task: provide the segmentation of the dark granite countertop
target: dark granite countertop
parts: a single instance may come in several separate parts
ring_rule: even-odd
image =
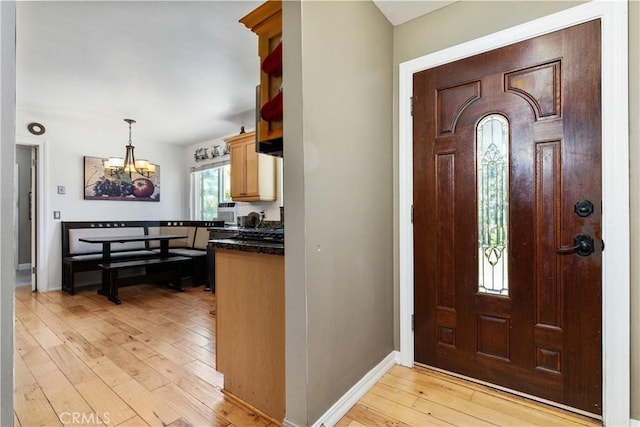
[[[217,239],[209,240],[209,244],[215,248],[248,252],[277,255],[284,255],[284,243],[280,242],[258,241],[229,238],[230,239]]]
[[[227,223],[223,226],[214,226],[208,227],[208,230],[215,231],[242,231],[246,230],[253,231],[263,229],[279,229],[284,228],[283,222],[278,221],[274,221],[266,220],[258,227],[250,227],[248,228],[236,226],[235,224]]]
[[[235,225],[227,225],[223,226],[216,226],[208,227],[208,230],[215,231],[239,231],[241,228]]]

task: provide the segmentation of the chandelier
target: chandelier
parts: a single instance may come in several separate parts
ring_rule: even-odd
[[[128,174],[130,179],[131,179],[134,172],[148,178],[155,173],[155,165],[144,159],[136,160],[134,154],[134,146],[132,145],[131,132],[131,125],[137,121],[130,119],[125,119],[123,120],[129,124],[129,139],[126,151],[125,158],[110,157],[104,164],[105,168],[110,170],[111,175],[115,175]]]

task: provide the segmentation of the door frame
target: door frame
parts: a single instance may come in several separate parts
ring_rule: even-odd
[[[42,243],[46,234],[46,226],[45,215],[47,203],[46,202],[45,180],[46,168],[46,140],[41,140],[34,138],[16,136],[15,145],[20,145],[36,147],[37,151],[37,174],[36,193],[35,197],[36,201],[36,223],[37,235],[32,238],[32,244],[36,241],[36,259],[37,291],[48,291],[48,268],[45,247]]]
[[[14,237],[14,267],[16,271],[19,269],[19,235],[19,191],[19,185],[20,181],[19,176],[20,168],[20,164],[16,161],[14,164],[14,171],[13,194],[13,202],[14,210],[13,208]]]
[[[602,315],[603,377],[603,420],[605,425],[630,425],[630,376],[629,209],[628,84],[628,30],[627,1],[594,1],[572,8],[399,64],[399,185],[399,244],[400,364],[412,368],[414,357],[414,336],[411,327],[414,301],[413,278],[413,228],[411,222],[413,195],[413,137],[410,99],[413,93],[413,74],[431,68],[598,18],[602,20],[602,148],[603,240],[608,244],[602,258]]]

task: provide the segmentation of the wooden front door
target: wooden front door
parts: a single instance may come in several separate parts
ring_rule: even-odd
[[[414,74],[414,181],[415,361],[597,414],[601,413],[601,185],[600,20],[596,20]]]

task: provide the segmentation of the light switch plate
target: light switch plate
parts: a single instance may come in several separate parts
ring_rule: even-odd
[[[57,186],[57,193],[60,194],[65,194],[66,192],[65,186],[61,185]]]
[[[61,218],[61,214],[60,211],[54,211],[53,213],[54,219],[59,219]]]

